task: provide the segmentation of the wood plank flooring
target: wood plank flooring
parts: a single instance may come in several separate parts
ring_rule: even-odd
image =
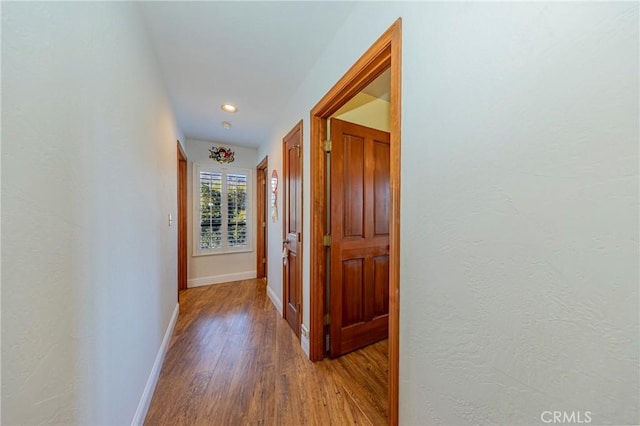
[[[266,286],[262,280],[247,280],[237,282],[190,289],[181,292],[180,314],[144,425],[387,425],[387,340],[383,341],[336,359],[313,363],[308,360],[292,330],[277,312],[266,295]]]

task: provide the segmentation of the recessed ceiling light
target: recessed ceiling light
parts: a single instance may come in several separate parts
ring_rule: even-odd
[[[232,128],[231,127],[231,123],[228,121],[224,121],[221,123],[223,128],[228,129]]]
[[[231,104],[223,104],[221,107],[222,110],[226,112],[233,113],[237,112],[237,107]]]

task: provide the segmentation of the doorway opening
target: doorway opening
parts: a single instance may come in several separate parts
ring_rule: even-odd
[[[267,226],[267,184],[268,162],[268,156],[265,156],[263,160],[256,166],[257,210],[257,237],[256,278],[266,280],[267,274],[267,257],[266,242],[268,241]]]
[[[325,285],[329,271],[326,245],[329,244],[327,218],[328,209],[326,176],[327,159],[325,153],[325,143],[328,139],[327,123],[331,116],[388,69],[390,74],[390,87],[389,176],[388,281],[388,375],[388,420],[391,425],[398,425],[399,328],[400,192],[401,89],[401,19],[398,19],[364,54],[319,102],[311,111],[311,157],[310,162],[312,211],[311,216],[311,260],[310,305],[310,359],[317,362],[326,356],[325,335],[325,320],[327,311],[327,293]]]

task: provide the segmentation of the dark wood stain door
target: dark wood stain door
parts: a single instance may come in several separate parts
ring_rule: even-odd
[[[332,143],[330,173],[331,184],[330,209],[331,221],[330,274],[330,356],[335,357],[383,339],[388,336],[389,290],[389,229],[390,195],[389,179],[390,173],[389,149],[390,137],[389,133],[335,119],[331,119],[331,137]]]
[[[178,263],[177,267],[178,281],[178,301],[180,291],[187,289],[187,158],[178,140],[177,145],[177,170],[178,174],[177,179],[177,203],[178,207],[177,214],[177,220],[178,226],[177,233],[178,245],[177,249],[178,253]]]
[[[297,336],[300,337],[302,315],[301,311],[302,297],[302,258],[301,254],[302,242],[302,122],[300,122],[283,139],[284,147],[283,158],[284,234],[283,245],[287,250],[283,268],[283,281],[284,310],[283,315]]]
[[[267,189],[268,157],[266,157],[256,166],[257,180],[257,229],[256,270],[257,278],[267,278],[267,255],[266,244],[268,240],[266,223],[267,219]]]

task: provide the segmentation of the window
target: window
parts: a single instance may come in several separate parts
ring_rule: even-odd
[[[251,200],[251,174],[250,170],[199,165],[195,164],[194,169],[194,255],[216,254],[251,250],[251,241],[250,224],[248,220]]]

